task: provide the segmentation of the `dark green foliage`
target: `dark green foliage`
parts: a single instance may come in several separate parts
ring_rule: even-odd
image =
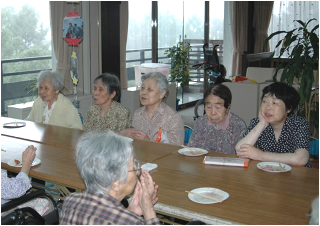
[[[181,87],[184,87],[188,85],[191,80],[189,76],[190,75],[189,68],[189,63],[188,56],[189,52],[191,49],[190,44],[186,42],[185,43],[181,42],[180,41],[177,45],[172,47],[165,51],[165,53],[166,57],[170,57],[171,59],[171,67],[170,74],[171,76],[169,80],[172,82],[180,83]]]
[[[300,104],[305,104],[299,110],[298,114],[307,118],[310,124],[318,128],[319,122],[319,109],[318,102],[314,102],[314,97],[318,99],[317,92],[312,91],[312,86],[315,84],[313,71],[318,70],[319,52],[319,38],[316,32],[319,27],[319,23],[310,30],[307,28],[310,22],[317,19],[313,18],[306,22],[306,23],[300,20],[293,21],[299,24],[301,26],[290,31],[280,31],[272,33],[265,41],[265,44],[276,35],[285,34],[285,38],[277,43],[276,48],[282,45],[278,58],[281,59],[286,52],[288,55],[289,61],[282,61],[280,60],[277,62],[274,80],[276,79],[278,71],[283,68],[283,72],[281,76],[281,82],[285,82],[290,85],[292,85],[295,78],[298,79],[300,85],[299,92],[301,98],[300,100]],[[269,58],[273,59],[276,51],[274,49],[272,56]]]

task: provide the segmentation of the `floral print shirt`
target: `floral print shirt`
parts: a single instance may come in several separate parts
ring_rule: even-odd
[[[119,133],[124,130],[130,127],[131,123],[130,111],[125,107],[119,103],[115,101],[114,100],[105,114],[101,120],[100,114],[101,108],[101,107],[97,105],[92,105],[87,112],[86,117],[83,124],[84,130],[88,131],[95,130],[100,131],[98,132],[103,132],[109,129],[117,133]]]
[[[222,128],[216,124],[210,123],[206,115],[201,116],[196,122],[188,144],[187,146],[201,148],[210,151],[221,153],[236,155],[235,146],[241,138],[242,133],[244,133],[246,126],[245,122],[239,117],[233,113],[229,113],[229,123],[224,123],[226,128]]]

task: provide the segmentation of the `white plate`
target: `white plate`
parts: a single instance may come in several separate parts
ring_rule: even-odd
[[[199,156],[204,155],[208,153],[209,152],[205,150],[200,148],[190,147],[190,149],[188,148],[183,148],[178,150],[179,153],[183,155],[190,156]]]
[[[133,139],[128,137],[124,137],[130,142],[133,142]]]
[[[24,122],[11,122],[9,123],[5,123],[4,122],[3,127],[8,128],[17,128],[26,126],[26,123]]]
[[[157,168],[157,164],[153,163],[145,163],[147,164],[143,164],[141,167],[142,169],[148,172],[151,172],[149,171],[153,170]]]
[[[22,160],[21,158],[18,158],[10,160],[7,164],[14,167],[22,167]],[[32,167],[33,166],[37,165],[41,163],[41,160],[37,158],[36,157],[32,163]],[[14,160],[18,160],[21,162],[19,163],[21,164],[17,165]]]
[[[222,190],[216,188],[204,187],[202,188],[198,188],[191,191],[191,192],[207,196],[219,199],[222,201],[226,200],[229,196],[230,195],[226,192]],[[194,202],[202,204],[211,204],[218,203],[217,201],[192,194],[189,193],[188,196],[189,199]]]
[[[282,172],[281,170],[278,162],[261,162],[257,164],[257,167],[260,169],[268,172],[272,172],[277,173]],[[291,170],[291,167],[289,165],[282,163],[280,163],[283,169],[283,172],[287,172]]]

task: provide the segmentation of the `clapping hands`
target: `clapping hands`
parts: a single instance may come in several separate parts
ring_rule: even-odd
[[[158,200],[157,193],[158,187],[152,179],[151,175],[146,171],[142,170],[142,172],[140,178],[140,182],[138,181],[131,201],[129,205],[128,209],[138,215],[143,215],[145,219],[146,220],[150,219],[156,216],[153,207],[153,206]]]

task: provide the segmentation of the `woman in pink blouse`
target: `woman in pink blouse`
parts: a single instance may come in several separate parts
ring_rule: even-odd
[[[162,73],[156,72],[146,74],[141,77],[142,83],[140,93],[140,101],[143,106],[135,111],[133,116],[132,127],[133,127],[122,132],[123,135],[129,137],[136,139],[148,140],[169,143],[178,145],[182,145],[184,141],[184,124],[180,115],[174,110],[169,107],[165,102],[168,95],[169,85],[167,78]]]

